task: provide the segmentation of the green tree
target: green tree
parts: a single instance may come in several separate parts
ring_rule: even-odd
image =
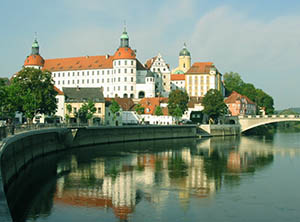
[[[77,119],[78,117],[81,123],[86,123],[90,120],[91,120],[93,116],[96,111],[96,108],[94,103],[92,102],[94,101],[89,100],[88,103],[84,103],[80,108],[76,114],[75,115]]]
[[[224,76],[224,83],[226,90],[227,90],[231,93],[233,91],[235,91],[241,93],[243,87],[245,83],[243,81],[238,73],[231,72],[229,73],[225,73]]]
[[[273,114],[274,112],[274,102],[273,98],[266,93],[262,90],[261,89],[257,89],[256,92],[256,99],[255,101],[259,107],[264,107],[266,112],[266,114]]]
[[[144,110],[145,108],[140,105],[142,104],[137,104],[135,108],[135,110],[139,115],[144,114]]]
[[[220,91],[219,91],[215,89],[210,89],[206,94],[203,99],[202,106],[203,104],[204,108],[203,113],[209,116],[209,118],[215,122],[218,118],[219,117],[227,113],[228,111],[226,104],[224,103],[224,99]]]
[[[112,102],[109,108],[113,115],[113,120],[117,119],[116,118],[116,114],[120,111],[120,107],[118,103],[113,99],[112,98]]]
[[[47,71],[43,71],[38,69],[32,68],[23,68],[17,75],[17,76],[12,79],[11,86],[20,100],[18,103],[18,111],[24,113],[30,124],[33,118],[36,114],[43,114],[50,115],[54,114],[57,108],[56,97],[57,93],[54,89],[54,83],[51,76],[51,72]]]
[[[70,115],[72,111],[72,105],[71,104],[67,104],[66,106],[67,114],[66,113],[65,117],[68,124],[70,120]]]
[[[164,115],[163,114],[163,112],[161,107],[160,106],[156,106],[155,111],[155,115],[158,116]]]
[[[168,107],[168,111],[171,116],[175,116],[177,115],[179,110],[180,107],[181,113],[180,117],[186,111],[188,107],[187,105],[189,101],[189,98],[187,93],[188,92],[177,89],[178,90],[174,90],[169,94]]]
[[[12,85],[7,85],[3,84],[5,85],[0,86],[0,118],[4,119],[8,119],[13,120],[15,116],[16,111],[18,111],[19,104],[22,104],[22,102],[20,98],[20,96],[15,96],[22,90],[17,87],[13,87]]]

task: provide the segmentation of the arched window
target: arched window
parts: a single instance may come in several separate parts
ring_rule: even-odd
[[[144,98],[145,96],[145,92],[144,91],[140,91],[138,95],[138,98]]]
[[[128,98],[128,94],[125,93],[123,96],[123,98]]]

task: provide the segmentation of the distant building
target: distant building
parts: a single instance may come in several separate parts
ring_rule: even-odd
[[[158,55],[146,61],[145,67],[153,72],[155,76],[155,92],[157,96],[160,96],[167,97],[170,91],[170,70],[169,65],[165,62],[160,53]]]
[[[222,80],[222,75],[216,68],[212,62],[197,62],[193,64],[193,65],[185,74],[185,87],[187,92],[190,97],[202,97],[211,89],[215,89],[219,90],[223,96],[225,92]]]
[[[246,96],[240,94],[234,91],[233,91],[229,97],[225,99],[225,102],[232,116],[245,115],[255,115],[256,113],[256,104],[252,101]]]
[[[76,113],[77,113],[84,103],[88,103],[88,101],[92,101],[94,103],[96,110],[91,121],[95,124],[104,124],[105,114],[105,101],[103,95],[102,88],[82,88],[78,87],[74,88],[70,88],[64,87],[63,92],[65,96],[65,114],[69,115],[71,124],[72,123],[76,123],[79,121],[76,117]]]
[[[171,74],[171,90],[174,90],[179,89],[183,91],[185,91],[185,75],[183,74]]]
[[[32,67],[50,71],[56,87],[61,90],[64,87],[71,87],[88,88],[103,87],[103,93],[105,97],[138,98],[151,97],[155,97],[155,81],[153,73],[142,65],[136,57],[136,51],[129,46],[129,37],[125,28],[120,38],[120,46],[113,55],[89,56],[51,59],[44,59],[39,52],[39,45],[37,39],[35,39],[32,45],[32,52],[25,60],[24,67]]]
[[[180,51],[179,56],[179,62],[178,67],[172,70],[172,74],[183,74],[187,72],[190,69],[191,65],[191,55],[189,51],[187,50],[186,45],[187,44],[184,44],[183,49]]]

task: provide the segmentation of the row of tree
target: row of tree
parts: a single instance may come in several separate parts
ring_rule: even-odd
[[[232,93],[230,92],[235,91],[241,94],[246,96],[250,99],[257,104],[258,107],[264,107],[265,109],[266,114],[273,114],[274,112],[274,102],[273,98],[261,89],[257,89],[254,85],[250,83],[246,83],[243,81],[238,73],[231,72],[229,73],[225,73],[224,76],[224,83],[227,93]]]
[[[17,111],[22,112],[30,123],[33,119],[37,114],[42,114],[51,115],[55,113],[57,106],[55,97],[57,93],[54,89],[54,83],[51,76],[50,72],[32,68],[24,68],[14,76],[9,83],[6,81],[0,81],[0,118],[3,119],[13,120]]]

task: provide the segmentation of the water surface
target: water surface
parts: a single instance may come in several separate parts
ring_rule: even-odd
[[[57,222],[62,221],[141,221],[145,222],[162,221],[258,221],[300,221],[300,179],[299,175],[300,163],[300,133],[277,133],[270,137],[229,137],[198,140],[190,139],[154,141],[95,146],[76,150],[63,156],[41,161],[41,165],[31,168],[39,171],[27,179],[32,181],[25,188],[26,195],[17,202],[14,217],[21,221]]]

